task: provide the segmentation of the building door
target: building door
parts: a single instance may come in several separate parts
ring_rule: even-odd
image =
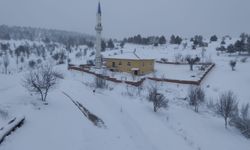
[[[138,75],[138,70],[135,70],[134,73],[134,75]]]

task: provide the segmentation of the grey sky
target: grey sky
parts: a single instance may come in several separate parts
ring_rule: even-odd
[[[199,34],[207,36],[214,34],[224,35],[229,34],[237,37],[242,32],[246,32],[250,33],[250,0],[101,0],[102,5],[104,33],[104,37],[121,38],[127,36],[133,35],[138,33],[144,35],[164,35],[169,36],[172,34],[179,34],[188,37],[192,35]],[[0,24],[15,25],[40,27],[69,30],[91,34],[95,34],[94,28],[96,19],[96,13],[98,0],[0,0]]]

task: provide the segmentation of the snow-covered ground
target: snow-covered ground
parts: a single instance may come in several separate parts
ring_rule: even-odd
[[[179,149],[184,150],[247,150],[250,146],[250,141],[241,135],[239,131],[232,126],[225,130],[223,119],[207,108],[205,104],[201,106],[199,113],[195,113],[185,100],[189,86],[169,83],[158,83],[159,90],[170,100],[168,109],[162,109],[158,112],[154,114],[152,103],[149,103],[146,98],[148,89],[154,82],[146,80],[141,91],[137,88],[123,84],[119,84],[109,83],[109,89],[103,90],[98,90],[94,93],[91,85],[94,81],[94,77],[88,74],[75,71],[68,71],[66,65],[60,65],[55,67],[64,74],[64,78],[60,83],[57,88],[48,94],[48,105],[43,105],[35,95],[30,95],[22,86],[22,80],[25,72],[22,72],[9,75],[0,74],[0,108],[8,112],[8,116],[4,118],[0,116],[0,127],[15,116],[25,115],[26,120],[23,126],[8,137],[0,146],[0,150],[14,150],[18,149],[33,150],[52,150],[56,149],[65,150],[71,149],[76,150],[80,149],[95,150],[103,149],[116,150],[136,150],[140,149],[151,150]],[[230,60],[235,59],[241,60],[233,56],[230,57],[225,54],[217,55],[215,48],[220,44],[212,42],[206,50],[206,58],[212,60],[217,66],[212,70],[202,83],[202,87],[206,90],[206,101],[212,100],[216,102],[219,95],[222,91],[230,90],[234,91],[238,98],[240,104],[250,102],[250,95],[249,91],[250,85],[250,59],[245,63],[237,62],[236,71],[232,71],[228,64]],[[150,46],[142,46],[127,44],[123,50],[126,51],[132,51],[136,48],[138,54],[145,55],[149,55],[155,59],[167,58],[170,61],[174,61],[176,54],[188,55],[201,55],[201,49],[193,50],[187,49],[183,50],[181,46],[175,50],[176,45],[161,46],[157,48]],[[106,128],[99,128],[93,125],[62,92],[66,93],[84,105],[89,110],[100,118],[105,122]],[[166,65],[166,75],[179,76],[177,68]],[[75,59],[75,52],[69,56],[76,63],[81,63],[92,57]],[[189,76],[189,66],[184,66],[181,70],[185,69],[187,73],[181,76]],[[113,53],[117,53],[121,50],[114,50],[103,53],[103,55],[108,55]],[[133,95],[128,97],[128,92]]]

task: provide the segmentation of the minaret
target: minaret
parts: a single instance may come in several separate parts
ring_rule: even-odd
[[[95,28],[96,32],[96,51],[95,60],[95,64],[97,69],[101,69],[102,67],[101,52],[101,33],[103,29],[102,27],[101,20],[101,8],[100,1],[98,5],[97,18],[97,24]]]

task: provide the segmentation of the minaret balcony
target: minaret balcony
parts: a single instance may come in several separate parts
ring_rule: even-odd
[[[95,28],[95,30],[100,31],[104,30],[103,29],[102,25],[97,25]]]

